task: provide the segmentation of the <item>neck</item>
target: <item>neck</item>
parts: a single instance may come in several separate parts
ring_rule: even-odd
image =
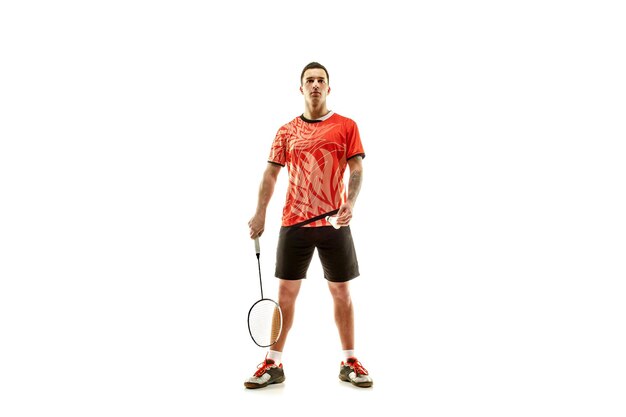
[[[329,111],[325,104],[322,106],[317,107],[309,106],[305,106],[305,110],[303,114],[303,115],[306,119],[313,120],[320,118],[328,114],[330,112]]]

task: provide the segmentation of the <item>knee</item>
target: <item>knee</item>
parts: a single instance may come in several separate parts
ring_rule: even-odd
[[[278,297],[280,304],[289,304],[294,303],[296,298],[298,294],[298,288],[293,288],[289,286],[279,286],[278,293]]]
[[[346,282],[345,284],[333,284],[329,285],[331,294],[335,303],[347,304],[351,304],[351,298],[349,288]]]

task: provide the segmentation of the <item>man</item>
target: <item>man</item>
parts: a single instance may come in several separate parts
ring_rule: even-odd
[[[326,100],[330,90],[328,72],[324,66],[312,61],[302,70],[300,91],[304,98],[304,113],[279,129],[272,145],[268,162],[260,187],[256,212],[249,222],[250,238],[255,239],[263,234],[267,207],[272,196],[278,175],[282,167],[287,166],[289,177],[288,191],[283,213],[278,245],[275,276],[279,279],[278,301],[283,313],[283,328],[279,339],[270,349],[254,374],[243,383],[248,388],[261,388],[271,384],[283,382],[285,378],[281,358],[288,334],[293,323],[295,302],[316,247],[334,303],[334,315],[342,346],[344,359],[341,363],[339,378],[359,387],[371,387],[373,382],[367,371],[356,358],[354,348],[354,316],[348,281],[360,275],[349,225],[362,180],[362,160],[365,155],[356,122],[328,110]],[[350,167],[347,194],[343,180],[346,167]],[[333,213],[334,227],[326,216]]]

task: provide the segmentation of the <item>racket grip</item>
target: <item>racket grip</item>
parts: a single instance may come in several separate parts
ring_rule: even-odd
[[[255,246],[255,250],[257,255],[261,254],[260,253],[260,245],[259,238],[255,238],[254,240]]]

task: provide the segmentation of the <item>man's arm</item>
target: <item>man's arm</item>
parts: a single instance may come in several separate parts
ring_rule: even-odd
[[[348,226],[352,216],[352,211],[361,188],[363,169],[361,156],[357,156],[348,160],[348,164],[350,172],[348,186],[348,197],[346,202],[339,209],[337,223],[340,226]]]
[[[282,167],[272,163],[268,163],[259,188],[258,201],[256,211],[254,215],[248,223],[251,238],[254,239],[261,236],[264,230],[265,220],[267,207],[272,197],[279,172]]]

